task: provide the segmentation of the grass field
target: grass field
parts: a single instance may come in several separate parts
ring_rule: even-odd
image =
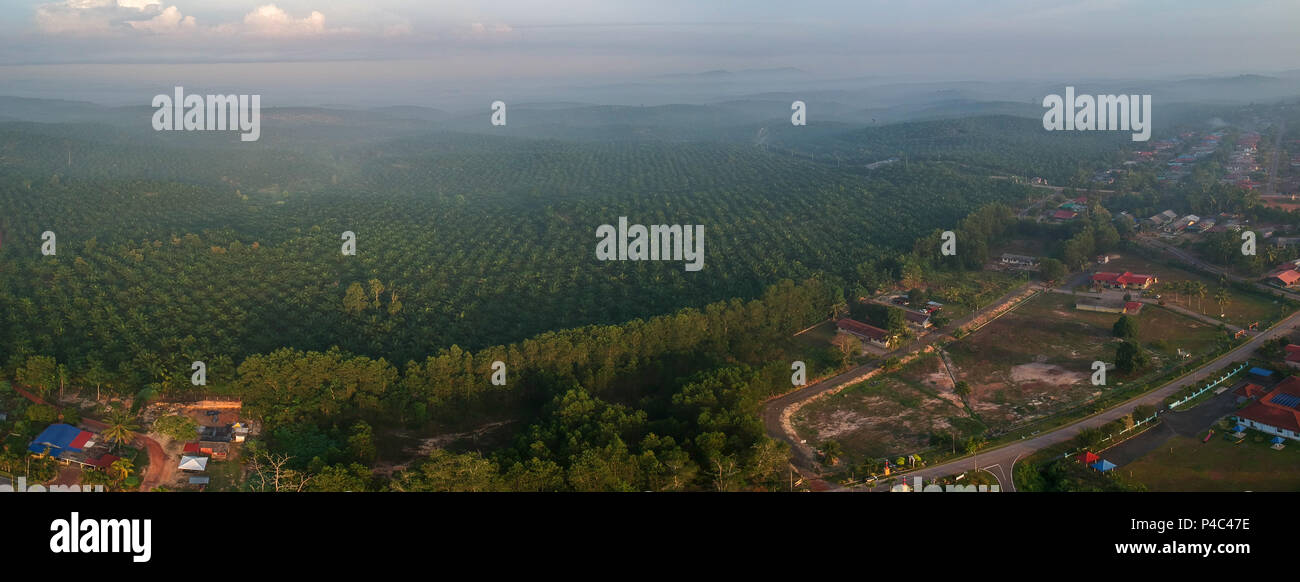
[[[1049,414],[1099,395],[1102,389],[1091,385],[1092,361],[1113,362],[1115,351],[1111,328],[1119,316],[1115,314],[1080,311],[1074,308],[1075,299],[1069,295],[1046,293],[1034,298],[970,336],[949,346],[948,351],[958,370],[958,378],[969,383],[973,391],[969,400],[980,420],[992,427],[1008,427]],[[1210,351],[1222,333],[1213,326],[1148,304],[1136,317],[1139,323],[1139,343],[1151,349],[1156,367],[1173,363],[1179,348],[1197,354]],[[1117,385],[1128,378],[1112,370],[1108,375],[1108,384]]]
[[[1258,443],[1254,437],[1262,433],[1254,433],[1238,446],[1217,436],[1203,444],[1199,438],[1173,437],[1159,448],[1119,470],[1131,475],[1132,479],[1144,483],[1152,491],[1300,491],[1300,444],[1291,441],[1281,452],[1270,449],[1267,437]]]
[[[1266,327],[1268,323],[1279,319],[1280,301],[1260,295],[1239,291],[1221,284],[1218,279],[1163,263],[1151,261],[1137,255],[1124,255],[1117,259],[1112,259],[1109,264],[1097,266],[1098,270],[1120,272],[1127,271],[1157,275],[1159,282],[1150,290],[1161,295],[1164,300],[1216,318],[1222,313],[1222,321],[1244,328],[1253,322],[1260,322],[1262,327]],[[1175,291],[1171,283],[1193,281],[1204,283],[1208,292],[1203,298]],[[1222,312],[1214,297],[1219,288],[1227,288],[1231,302],[1224,305]]]
[[[846,461],[855,462],[868,458],[891,457],[919,452],[929,448],[931,435],[950,435],[954,433],[959,441],[966,436],[982,432],[983,426],[972,420],[951,391],[951,382],[946,382],[941,362],[937,356],[927,355],[911,362],[899,371],[868,380],[806,405],[793,418],[794,425],[801,438],[816,446],[827,440],[835,440],[843,447]]]

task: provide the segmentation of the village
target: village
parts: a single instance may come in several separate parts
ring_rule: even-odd
[[[1195,423],[1158,422],[1130,413],[1108,427],[1102,441],[1074,453],[1083,469],[1108,476],[1116,467],[1158,465],[1149,454],[1163,442],[1186,433],[1224,435],[1237,448],[1252,439],[1277,455],[1300,439],[1300,408],[1291,405],[1300,381],[1287,375],[1300,367],[1300,334],[1274,326],[1291,320],[1297,304],[1287,293],[1300,284],[1300,251],[1290,223],[1255,223],[1230,211],[1206,217],[1170,209],[1146,218],[1119,211],[1113,219],[1127,222],[1127,241],[1119,251],[1097,254],[1080,270],[1044,269],[1043,241],[1010,240],[990,258],[979,280],[994,289],[977,308],[957,309],[929,284],[858,299],[860,304],[834,322],[834,333],[857,341],[834,340],[838,349],[861,346],[859,361],[876,358],[882,366],[858,381],[799,406],[790,419],[794,430],[844,487],[867,487],[902,471],[938,476],[926,468],[988,448],[1025,439],[1110,407],[1246,346],[1261,346],[1248,352],[1250,365],[1233,364],[1218,382],[1182,387],[1160,405],[1138,411],[1145,415],[1196,408]],[[1208,235],[1254,231],[1269,256],[1289,257],[1262,275],[1246,276],[1222,272],[1197,256]],[[1018,211],[1018,216],[1042,224],[1066,225],[1089,218],[1100,198],[1114,192],[1092,188],[1085,194],[1035,178],[1017,181],[1052,191]],[[1179,180],[1193,164],[1216,151],[1227,132],[1218,131],[1153,142],[1151,150],[1136,152],[1138,163],[1166,158],[1162,179]],[[1251,190],[1261,187],[1254,157],[1259,133],[1239,134],[1222,182]],[[1250,452],[1251,462],[1269,467],[1266,483],[1300,483],[1276,473],[1290,461]],[[1094,175],[1097,186],[1112,183],[1117,170]],[[1094,362],[1105,362],[1105,382],[1097,383]],[[1009,467],[991,483],[1007,484]]]
[[[120,490],[163,491],[202,491],[214,485],[227,490],[242,481],[240,451],[246,440],[260,433],[256,423],[242,417],[240,400],[224,397],[189,399],[165,399],[147,404],[135,415],[127,413],[131,403],[121,402],[107,409],[94,401],[69,394],[55,400],[58,406],[23,387],[10,385],[7,398],[0,390],[0,403],[10,407],[26,403],[25,420],[13,419],[28,426],[39,424],[44,427],[23,447],[30,457],[20,475],[51,487],[68,488],[99,486]],[[14,471],[0,472],[0,484],[14,481]],[[102,421],[89,415],[107,412]],[[6,413],[0,413],[0,421],[9,420]]]

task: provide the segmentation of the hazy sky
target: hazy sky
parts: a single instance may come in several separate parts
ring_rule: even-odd
[[[722,1],[700,0],[603,1],[327,0],[169,0],[158,5],[149,0],[0,0],[0,95],[77,81],[86,85],[161,84],[197,79],[212,84],[380,87],[435,84],[614,81],[660,74],[725,69],[795,67],[823,77],[893,75],[946,80],[1014,78],[1163,77],[1300,69],[1300,4],[1294,0],[1083,0],[1079,1],[967,0]]]

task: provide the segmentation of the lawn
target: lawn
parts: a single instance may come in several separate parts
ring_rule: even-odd
[[[1121,272],[1126,271],[1157,275],[1160,282],[1152,287],[1151,293],[1160,294],[1163,300],[1217,318],[1220,314],[1220,307],[1215,301],[1214,296],[1219,289],[1226,288],[1229,294],[1230,301],[1222,307],[1222,321],[1245,328],[1252,323],[1259,322],[1262,328],[1278,319],[1282,305],[1280,301],[1262,295],[1240,291],[1220,284],[1218,279],[1160,262],[1151,261],[1137,254],[1127,254],[1117,259],[1113,259],[1107,264],[1098,266],[1097,270]],[[1176,290],[1171,283],[1194,281],[1203,283],[1207,290],[1205,297],[1191,296]]]
[[[1100,395],[1103,389],[1091,385],[1092,363],[1098,360],[1113,363],[1116,341],[1110,330],[1120,315],[1075,310],[1073,296],[1055,293],[1045,293],[1030,299],[1016,309],[947,348],[960,380],[968,381],[973,391],[970,402],[980,420],[994,428],[1008,428],[1062,410]],[[1138,342],[1149,348],[1156,368],[1172,364],[1179,348],[1198,354],[1211,351],[1223,334],[1213,326],[1148,304],[1136,317],[1139,327]],[[1111,387],[1130,379],[1112,370],[1106,379]]]
[[[1263,434],[1251,432],[1245,441],[1237,445],[1216,435],[1207,443],[1202,444],[1199,438],[1175,436],[1158,448],[1136,461],[1119,469],[1145,485],[1152,491],[1300,491],[1300,444],[1290,440],[1284,450],[1276,451],[1269,447],[1269,438],[1254,438]]]
[[[240,462],[232,456],[231,460],[221,461],[210,461],[207,468],[206,475],[210,477],[210,482],[207,488],[208,491],[237,491],[242,480],[242,468]]]

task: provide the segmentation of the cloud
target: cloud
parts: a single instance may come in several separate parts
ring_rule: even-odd
[[[161,34],[171,33],[194,30],[197,26],[195,18],[191,16],[185,16],[174,6],[169,6],[151,19],[142,21],[127,21],[133,29]]]
[[[193,16],[186,15],[175,5],[163,7],[159,0],[64,0],[38,5],[35,10],[35,20],[38,30],[46,34],[64,36],[120,36],[135,33],[158,34],[193,32],[215,37],[230,36],[246,36],[268,38],[305,38],[363,32],[355,28],[327,26],[325,13],[314,10],[301,17],[296,17],[273,3],[262,5],[244,15],[241,21],[202,26]],[[407,23],[374,28],[371,33],[378,36],[402,36],[410,33],[412,27]]]
[[[219,30],[263,36],[286,37],[316,36],[344,30],[342,29],[326,29],[324,13],[313,11],[307,16],[302,18],[295,18],[274,4],[266,4],[245,15],[241,25],[236,26],[226,25],[218,28]]]
[[[65,35],[91,35],[112,33],[116,31],[130,30],[132,22],[149,22],[164,12],[159,3],[146,0],[63,0],[65,1],[38,5],[35,10],[35,21],[38,29],[48,34]]]

